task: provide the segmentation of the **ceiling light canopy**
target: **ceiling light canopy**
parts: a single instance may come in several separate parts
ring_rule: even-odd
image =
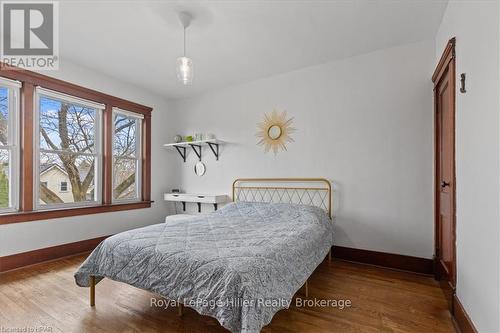
[[[191,22],[192,18],[191,14],[187,12],[179,12],[179,18],[183,26],[184,35],[183,44],[184,45],[183,52],[183,56],[177,59],[177,77],[180,82],[185,85],[190,85],[193,80],[193,63],[191,59],[186,56],[186,30],[189,26]]]

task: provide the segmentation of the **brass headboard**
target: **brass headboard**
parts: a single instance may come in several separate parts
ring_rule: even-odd
[[[293,203],[311,205],[319,207],[325,210],[332,219],[332,191],[331,184],[327,179],[321,178],[240,178],[233,181],[232,192],[233,201],[273,202],[280,203]],[[291,184],[300,184],[295,186]]]

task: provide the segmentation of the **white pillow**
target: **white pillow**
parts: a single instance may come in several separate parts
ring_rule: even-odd
[[[176,221],[181,220],[187,219],[193,216],[194,215],[184,214],[174,214],[176,215],[172,215],[166,216],[165,221],[166,222]]]

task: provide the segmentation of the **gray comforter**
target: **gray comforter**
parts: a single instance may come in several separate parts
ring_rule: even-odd
[[[98,281],[105,277],[151,291],[172,300],[178,300],[201,314],[214,317],[226,328],[233,332],[259,332],[261,328],[269,323],[276,312],[289,306],[292,297],[324,258],[333,244],[333,226],[324,211],[316,207],[301,205],[239,202],[230,204],[213,213],[195,216],[189,219],[171,221],[128,231],[109,237],[98,246],[75,273],[75,279],[78,286],[89,287],[89,275],[95,275]]]

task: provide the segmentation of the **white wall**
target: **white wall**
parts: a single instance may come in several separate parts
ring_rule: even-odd
[[[136,227],[162,222],[167,212],[167,206],[162,200],[162,193],[168,189],[174,174],[173,165],[168,163],[168,153],[160,146],[172,136],[169,131],[170,122],[168,114],[170,112],[168,103],[160,96],[154,95],[134,86],[72,64],[65,59],[61,59],[61,69],[56,72],[44,72],[43,74],[53,76],[89,88],[93,89],[149,106],[154,108],[152,115],[152,200],[156,201],[151,208],[147,209],[108,213],[12,224],[0,225],[0,256],[22,252],[112,234]]]
[[[172,105],[176,115],[175,128],[181,135],[208,131],[231,143],[224,146],[218,162],[207,149],[204,157],[207,167],[207,174],[200,178],[194,175],[193,168],[196,158],[192,152],[185,165],[174,150],[170,153],[180,173],[176,184],[189,191],[230,193],[232,180],[239,177],[326,177],[335,183],[336,239],[337,245],[429,258],[433,255],[433,192],[432,188],[433,156],[433,117],[431,77],[434,59],[434,41],[427,41],[383,50],[343,60],[303,69],[208,93],[194,98],[178,101]],[[290,144],[287,152],[281,152],[275,157],[256,145],[256,125],[266,112],[271,112],[273,108],[284,109],[294,118],[294,125],[298,130],[293,136],[295,142]]]
[[[499,2],[463,1],[451,1],[448,5],[436,38],[436,64],[447,42],[451,37],[456,36],[456,57],[457,87],[459,87],[459,74],[465,72],[467,76],[467,93],[463,94],[457,91],[456,102],[457,231],[457,295],[479,332],[500,332],[500,228],[499,197],[500,181],[499,173],[500,143],[499,131],[500,61],[500,26],[499,22],[500,10]]]

